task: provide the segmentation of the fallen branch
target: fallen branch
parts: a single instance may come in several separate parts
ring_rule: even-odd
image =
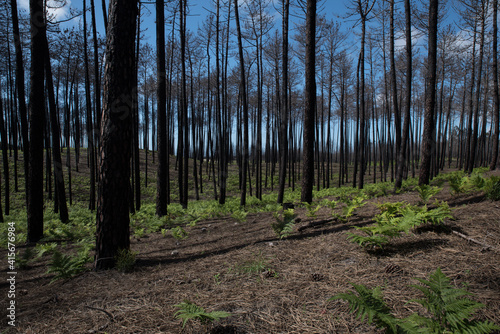
[[[332,218],[330,219],[314,221],[309,222],[307,225],[303,225],[296,230],[300,232],[306,229],[322,225],[327,224],[336,220],[338,219],[336,218]]]
[[[472,242],[482,246],[487,250],[490,249],[497,251],[499,251],[500,250],[495,247],[490,245],[479,241],[465,235],[461,233],[454,230],[453,229],[452,233],[457,235],[462,238],[470,242]]]

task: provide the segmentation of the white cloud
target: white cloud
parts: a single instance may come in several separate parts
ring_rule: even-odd
[[[404,31],[400,31],[396,33],[395,44],[395,49],[397,50],[401,50],[405,48],[406,44],[406,38],[404,34]],[[412,33],[411,31],[412,39],[412,46],[415,47],[415,46],[419,46],[422,41],[423,36],[422,35],[420,31],[414,27],[412,27]]]
[[[71,5],[71,0],[66,0],[66,5],[60,8],[49,8],[52,7],[58,7],[60,6],[59,1],[52,0],[48,0],[47,3],[47,7],[49,7],[48,12],[49,16],[55,16],[55,21],[67,19],[69,13],[69,9]],[[29,0],[17,0],[18,4],[18,8],[22,10],[26,10],[29,14]]]

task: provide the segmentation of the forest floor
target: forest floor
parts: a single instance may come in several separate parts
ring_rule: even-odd
[[[491,202],[480,192],[452,195],[447,184],[434,198],[447,202],[452,209],[453,219],[447,219],[443,229],[420,229],[394,240],[382,251],[368,251],[347,240],[346,232],[355,231],[354,227],[372,224],[374,216],[380,212],[376,203],[405,201],[414,205],[420,200],[416,191],[371,199],[346,222],[331,219],[331,209],[322,207],[315,218],[306,217],[306,208],[298,207],[294,210],[301,220],[291,235],[283,239],[277,238],[270,226],[275,220],[272,213],[248,213],[245,223],[228,216],[202,221],[186,229],[190,235],[182,242],[159,232],[132,237],[131,250],[137,253],[137,261],[133,270],[127,273],[112,270],[99,272],[87,271],[70,279],[51,282],[54,275],[46,273],[51,257],[46,254],[34,265],[18,271],[16,282],[16,328],[4,329],[4,333],[274,333],[382,333],[379,329],[358,320],[350,313],[348,304],[342,300],[329,301],[330,297],[352,289],[351,283],[383,287],[384,299],[398,317],[405,317],[414,312],[423,312],[423,308],[411,300],[422,295],[409,285],[418,283],[414,278],[426,278],[439,267],[450,278],[453,286],[467,288],[473,299],[486,305],[475,315],[480,319],[500,324],[500,202]],[[209,311],[228,311],[233,315],[206,327],[192,320],[184,327],[174,315],[178,308],[173,306],[186,300],[193,302]],[[4,325],[6,320],[7,283],[1,282],[1,317]],[[312,227],[308,223],[329,218],[328,223]],[[452,231],[456,231],[492,248],[467,240]],[[1,272],[8,272],[7,262],[3,261],[0,265]],[[1,258],[6,259],[6,249],[1,249]],[[65,246],[69,253],[72,249],[72,244]]]

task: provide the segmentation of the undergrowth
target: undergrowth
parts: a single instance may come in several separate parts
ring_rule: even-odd
[[[207,329],[208,325],[215,321],[231,316],[231,314],[227,312],[221,311],[216,311],[208,312],[203,308],[188,300],[185,300],[181,303],[173,306],[179,309],[174,315],[177,319],[182,319],[182,328],[184,328],[187,322],[191,320],[197,320]]]
[[[276,235],[281,239],[286,237],[292,233],[294,228],[294,221],[296,216],[293,209],[286,209],[286,210],[275,212],[273,215],[276,221],[275,223],[271,223],[271,226]]]
[[[59,279],[68,279],[82,272],[87,270],[85,264],[91,261],[88,251],[84,250],[85,251],[80,252],[75,256],[64,254],[57,250],[53,254],[52,260],[47,271],[50,275],[52,272],[56,276],[50,281],[53,282]]]
[[[427,314],[414,313],[405,318],[398,318],[394,316],[392,311],[383,300],[382,289],[378,287],[371,289],[363,285],[351,284],[356,292],[351,291],[336,295],[328,300],[342,299],[349,303],[351,313],[355,313],[357,318],[384,329],[388,333],[472,333],[476,334],[485,333],[490,333],[495,330],[500,330],[500,327],[488,321],[479,321],[471,318],[477,310],[485,306],[465,296],[472,295],[465,290],[453,287],[450,283],[450,279],[438,268],[435,272],[431,274],[429,280],[415,278],[420,284],[410,286],[423,293],[423,298],[412,299],[408,303],[418,303],[427,310]]]
[[[351,242],[356,243],[366,249],[383,248],[385,244],[389,243],[391,239],[401,236],[402,232],[408,234],[411,230],[424,224],[441,225],[445,218],[452,218],[451,214],[451,210],[446,202],[436,203],[436,208],[428,210],[427,206],[421,207],[414,206],[401,202],[394,203],[386,203],[379,205],[381,213],[373,218],[375,223],[371,225],[362,227],[354,227],[359,231],[363,232],[363,235],[347,232],[348,238]]]

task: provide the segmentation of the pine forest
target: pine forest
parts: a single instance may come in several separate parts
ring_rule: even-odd
[[[78,0],[4,0],[0,2],[0,173],[1,333],[219,333],[500,333],[500,104],[498,56],[498,0]]]

